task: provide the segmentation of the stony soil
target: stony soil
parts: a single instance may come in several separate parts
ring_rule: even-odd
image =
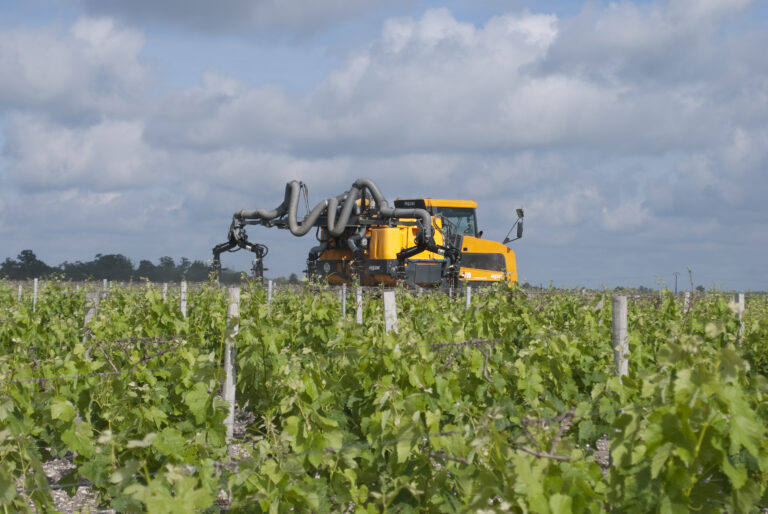
[[[65,457],[53,459],[44,463],[43,468],[51,488],[51,494],[57,511],[66,514],[82,513],[97,514],[115,514],[114,509],[99,509],[97,505],[97,498],[90,485],[86,482],[78,486],[74,495],[70,496],[66,490],[58,488],[72,483],[68,481],[62,484],[61,479],[76,468],[71,455]],[[248,457],[250,455],[247,445],[236,442],[244,438],[247,428],[255,419],[253,414],[247,409],[236,411],[233,434],[235,441],[229,448],[230,458],[237,460]],[[228,504],[226,492],[222,492],[216,503],[225,509]],[[34,504],[30,500],[29,505],[34,509]]]

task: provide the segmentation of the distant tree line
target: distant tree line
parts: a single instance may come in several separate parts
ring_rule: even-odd
[[[160,257],[158,264],[142,259],[136,268],[130,259],[121,254],[96,255],[93,260],[85,262],[80,261],[70,262],[66,261],[56,266],[50,266],[37,258],[33,250],[22,250],[16,259],[7,258],[0,265],[0,278],[15,280],[22,280],[57,275],[69,280],[78,281],[107,279],[117,281],[135,281],[146,279],[155,282],[177,282],[183,279],[192,282],[209,280],[209,264],[199,260],[191,261],[183,256],[177,264],[171,256]],[[240,274],[226,269],[221,272],[221,281],[227,283],[240,281]]]

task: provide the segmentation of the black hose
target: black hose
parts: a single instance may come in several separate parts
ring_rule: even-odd
[[[361,209],[357,204],[358,199],[365,197],[365,190],[369,191],[373,200],[368,207],[372,214],[377,215],[384,221],[394,218],[412,218],[420,220],[420,229],[417,238],[418,245],[431,249],[436,247],[434,240],[434,232],[430,213],[426,209],[412,208],[395,208],[390,206],[376,184],[369,178],[360,178],[354,182],[350,190],[343,194],[319,202],[305,217],[303,221],[298,221],[298,206],[301,190],[305,187],[301,182],[291,181],[286,186],[284,200],[279,206],[272,210],[261,209],[253,210],[242,210],[235,213],[232,225],[241,225],[250,219],[266,226],[270,222],[287,214],[287,227],[295,236],[303,236],[313,227],[317,226],[317,221],[324,213],[327,217],[327,229],[330,236],[338,237],[346,230],[352,213],[359,214]],[[338,207],[341,202],[342,207],[339,213]]]

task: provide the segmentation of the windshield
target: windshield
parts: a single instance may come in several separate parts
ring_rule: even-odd
[[[477,236],[475,210],[471,208],[437,207],[435,209],[437,215],[441,215],[443,219],[443,229],[449,234],[453,235],[457,234]]]

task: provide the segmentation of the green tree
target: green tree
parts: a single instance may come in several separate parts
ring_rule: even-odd
[[[10,258],[6,258],[4,262],[0,266],[0,276],[6,277],[10,279],[16,279],[20,278],[20,269],[19,264],[17,261]]]
[[[204,261],[196,260],[190,264],[188,269],[186,271],[186,276],[187,280],[191,281],[200,282],[207,280],[209,271],[208,266]]]
[[[17,261],[7,258],[0,267],[0,275],[4,275],[11,279],[25,279],[41,277],[49,274],[55,270],[42,261],[40,261],[32,250],[24,249],[17,257]]]
[[[96,260],[92,262],[94,271],[93,276],[98,279],[105,279],[123,281],[129,281],[133,277],[134,271],[132,262],[125,256],[121,254],[112,254],[106,255],[96,254]]]
[[[151,281],[157,281],[157,272],[156,267],[151,261],[147,260],[141,260],[135,274],[136,278],[145,278]]]
[[[178,272],[180,276],[186,276],[187,273],[191,265],[192,264],[190,260],[185,257],[182,257],[177,267],[177,272]]]
[[[145,279],[155,282],[177,282],[183,279],[190,281],[201,282],[209,280],[209,266],[204,260],[191,260],[182,256],[178,264],[169,256],[161,257],[157,265],[146,259],[140,260],[137,269],[129,258],[121,254],[96,254],[92,261],[65,261],[54,268],[38,259],[32,250],[23,250],[16,259],[6,258],[0,265],[0,277],[16,280],[21,280],[45,276],[58,271],[67,279],[78,281],[97,279],[104,279],[122,281]],[[241,273],[230,270],[222,270],[221,278],[223,283],[238,283],[241,279]],[[298,283],[298,279],[294,274],[291,279]]]
[[[158,274],[157,279],[160,281],[178,281],[181,277],[177,275],[176,269],[176,265],[173,258],[169,256],[164,256],[159,259],[159,263],[156,268]]]
[[[84,263],[80,261],[76,261],[72,263],[66,261],[58,266],[62,271],[65,277],[71,280],[80,281],[90,279],[89,272],[90,268],[88,263]]]

